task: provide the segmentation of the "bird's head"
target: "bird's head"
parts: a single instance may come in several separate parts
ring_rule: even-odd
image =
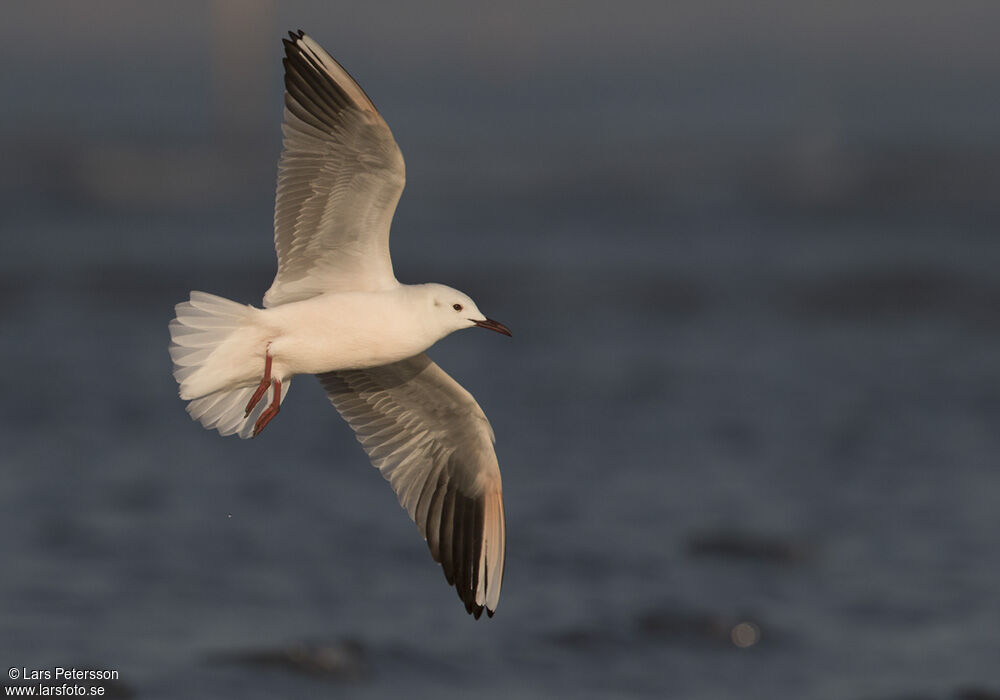
[[[513,334],[502,324],[486,317],[478,308],[474,301],[467,295],[459,291],[443,285],[433,284],[427,286],[434,319],[449,333],[458,330],[475,326],[498,332],[508,336]]]

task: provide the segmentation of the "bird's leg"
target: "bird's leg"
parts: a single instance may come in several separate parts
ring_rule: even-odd
[[[265,369],[264,375],[258,387],[252,396],[245,409],[245,417],[248,417],[249,415],[259,402],[266,392],[271,383],[271,376],[272,358],[268,352],[266,352]]]
[[[274,378],[273,383],[274,391],[271,403],[261,414],[258,418],[255,424],[252,437],[256,437],[278,413],[280,409],[281,397],[281,381]]]

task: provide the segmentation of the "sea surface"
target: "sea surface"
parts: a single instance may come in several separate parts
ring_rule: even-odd
[[[851,700],[1000,697],[1000,95],[1000,60],[978,64],[911,75],[896,64],[811,64],[809,47],[684,64],[639,66],[624,86],[610,66],[587,75],[577,53],[515,81],[473,63],[438,74],[438,62],[414,62],[413,82],[435,80],[431,92],[409,82],[384,58],[355,73],[381,108],[407,157],[409,180],[391,234],[397,276],[404,282],[438,281],[463,289],[515,336],[461,331],[429,350],[432,357],[476,396],[495,428],[507,510],[508,552],[501,604],[493,620],[469,618],[392,493],[313,379],[297,377],[279,416],[257,440],[222,438],[190,421],[178,397],[166,349],[173,306],[195,288],[257,305],[275,273],[270,223],[281,86],[272,75],[262,136],[230,138],[205,103],[208,82],[191,76],[203,54],[154,62],[134,92],[123,85],[135,66],[83,63],[52,90],[35,90],[32,111],[0,118],[6,160],[0,168],[0,665],[31,670],[70,667],[119,670],[107,698],[775,698]],[[2,78],[10,91],[60,74],[45,61],[32,74]],[[329,20],[317,34],[329,45],[338,31]]]

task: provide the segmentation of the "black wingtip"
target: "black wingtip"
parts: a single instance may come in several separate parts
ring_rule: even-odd
[[[492,618],[494,616],[495,612],[495,611],[488,608],[486,608],[488,618]]]
[[[289,39],[282,38],[286,56],[290,58],[300,55],[311,70],[324,75],[326,79],[331,80],[326,68],[317,63],[317,57],[313,51],[299,42],[307,35],[300,29],[296,32],[288,31]],[[333,60],[350,79],[359,92],[364,96],[371,108],[377,112],[374,103],[365,91],[349,72],[334,59]],[[339,93],[344,91],[334,80],[333,85]],[[349,101],[354,102],[351,97],[344,95]]]

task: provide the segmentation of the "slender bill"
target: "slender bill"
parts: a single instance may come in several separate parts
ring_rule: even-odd
[[[495,331],[508,336],[512,338],[512,334],[510,330],[502,324],[489,318],[479,321],[474,320],[475,325],[479,327]]]

